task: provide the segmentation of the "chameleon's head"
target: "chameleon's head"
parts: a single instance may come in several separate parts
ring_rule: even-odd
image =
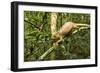
[[[60,34],[59,32],[55,32],[54,35],[53,34],[51,38],[55,40],[59,40],[61,35]]]

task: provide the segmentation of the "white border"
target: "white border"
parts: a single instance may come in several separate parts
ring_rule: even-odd
[[[19,35],[18,38],[18,46],[19,44],[18,49],[18,68],[30,68],[43,67],[58,66],[65,66],[78,65],[91,64],[95,64],[95,10],[91,9],[87,9],[75,8],[69,8],[65,7],[67,8],[54,7],[38,6],[29,6],[19,5],[18,10],[19,11],[18,14],[18,27],[19,25],[18,30]],[[36,62],[38,61],[28,62],[24,62],[24,37],[23,39],[24,35],[24,11],[37,11],[52,12],[62,12],[77,13],[87,13],[85,14],[89,13],[91,16],[91,23],[90,21],[91,27],[91,33],[90,31],[91,37],[90,36],[91,41],[90,45],[91,51],[90,50],[91,58],[92,59],[88,59],[74,60],[67,60],[51,61],[40,61]]]

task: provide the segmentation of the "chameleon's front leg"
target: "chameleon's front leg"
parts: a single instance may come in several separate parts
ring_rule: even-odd
[[[64,36],[60,35],[59,39],[56,43],[57,46],[59,43],[63,41],[63,37]]]

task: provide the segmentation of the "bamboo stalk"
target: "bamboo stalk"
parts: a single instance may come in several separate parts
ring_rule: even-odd
[[[52,36],[55,34],[56,30],[57,16],[57,13],[53,13],[55,12],[51,13],[51,26],[50,24],[51,28],[51,32]]]
[[[51,39],[52,37],[53,36],[54,36],[57,31],[56,29],[57,27],[56,28],[57,20],[57,13],[53,12],[51,14],[51,26],[50,24],[51,28],[51,35],[52,33]],[[52,51],[51,55],[50,53],[50,59],[53,60],[55,59],[55,51]],[[54,44],[54,43],[53,42],[53,44]]]

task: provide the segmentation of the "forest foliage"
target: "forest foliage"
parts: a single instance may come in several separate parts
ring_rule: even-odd
[[[46,12],[30,11],[24,11],[24,60],[25,62],[32,61],[38,61],[39,57],[45,53],[49,48],[51,48],[53,44],[53,40],[51,38],[51,32],[50,25],[51,17],[50,19],[51,15],[51,12]],[[54,52],[54,58],[52,58],[52,54],[53,54],[52,52],[50,53],[43,59],[44,61],[49,60],[61,60],[78,59],[86,59],[90,58],[90,27],[89,29],[85,29],[81,30],[74,34],[73,35],[69,34],[65,36],[64,41],[59,44],[59,46],[55,49],[54,50],[55,54]],[[81,23],[90,25],[90,14],[76,13],[59,13],[58,11],[57,16],[57,30],[59,30],[65,22],[67,22],[71,21],[77,23]]]

